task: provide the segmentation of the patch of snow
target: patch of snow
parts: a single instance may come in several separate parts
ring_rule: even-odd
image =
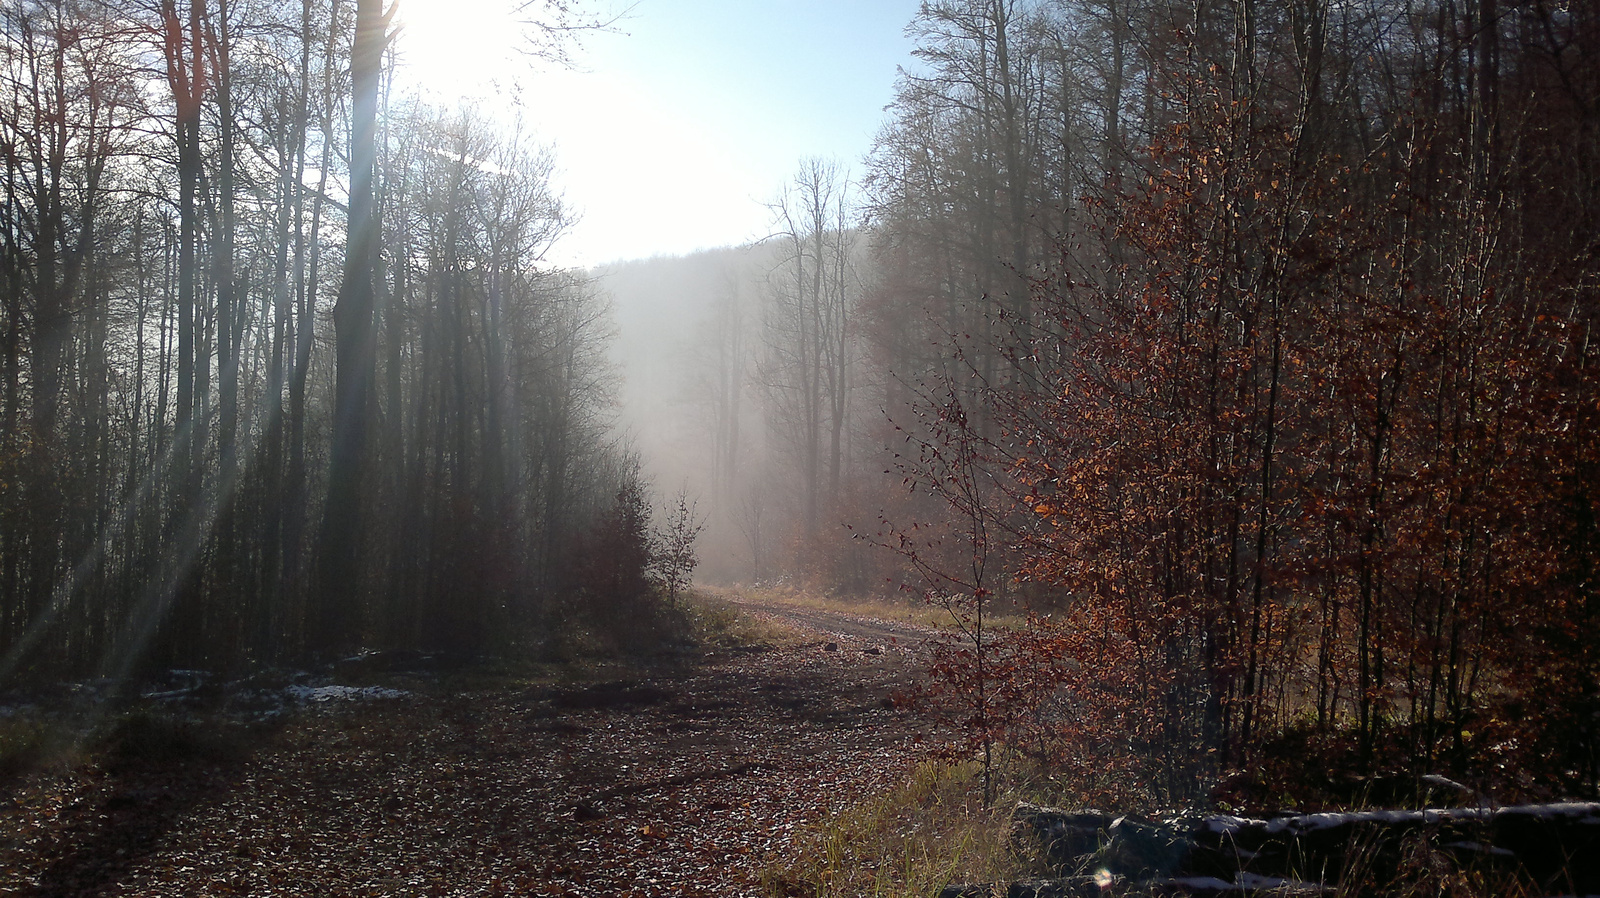
[[[1317,883],[1310,883],[1298,880],[1272,877],[1241,871],[1234,876],[1235,885],[1246,890],[1269,890],[1281,895],[1323,895],[1333,890]]]
[[[142,698],[159,701],[167,701],[192,695],[202,687],[211,676],[209,671],[190,669],[168,669],[158,682],[168,688],[161,688],[157,685],[140,693]]]
[[[1231,835],[1246,826],[1259,825],[1262,821],[1230,815],[1215,814],[1205,817],[1202,822],[1203,830],[1225,835]]]
[[[304,702],[318,702],[402,698],[411,695],[408,691],[376,686],[360,687],[333,685],[314,687],[299,685],[292,685],[284,689],[286,695]]]
[[[1531,816],[1537,819],[1566,818],[1583,817],[1582,823],[1589,824],[1600,823],[1600,802],[1570,802],[1506,807],[1499,809],[1498,814],[1522,816]]]
[[[1459,792],[1471,794],[1476,794],[1474,790],[1447,777],[1437,774],[1428,774],[1421,777],[1421,781],[1425,784],[1436,787],[1452,789]]]
[[[1238,891],[1242,886],[1213,877],[1203,876],[1185,877],[1169,880],[1163,883],[1191,889],[1205,889],[1225,891]]]
[[[1515,852],[1508,849],[1472,841],[1461,841],[1445,844],[1441,847],[1445,848],[1467,850],[1482,853],[1487,853],[1498,856],[1515,857]]]
[[[1212,815],[1204,818],[1202,829],[1226,835],[1232,834],[1246,826],[1262,826],[1268,834],[1310,832],[1351,824],[1376,824],[1391,825],[1416,824],[1433,825],[1444,822],[1485,822],[1504,816],[1523,816],[1538,819],[1568,819],[1586,825],[1600,825],[1600,802],[1565,802],[1547,804],[1495,807],[1432,808],[1414,811],[1402,810],[1374,810],[1320,813],[1276,818],[1267,821],[1223,815]]]
[[[1298,880],[1274,878],[1240,871],[1232,882],[1209,876],[1184,877],[1161,881],[1160,885],[1177,887],[1185,889],[1243,893],[1269,890],[1274,894],[1289,896],[1327,895],[1331,890],[1319,884],[1308,883]]]
[[[1278,818],[1265,823],[1266,832],[1274,834],[1289,831],[1301,832],[1331,828],[1360,820],[1372,820],[1372,812],[1359,812],[1343,813],[1329,812],[1292,817]]]
[[[198,687],[187,687],[172,690],[160,691],[150,691],[141,693],[141,697],[150,700],[162,701],[185,697],[191,695],[196,691]]]
[[[1411,823],[1435,824],[1447,820],[1481,819],[1487,813],[1478,809],[1428,809],[1420,811],[1381,810],[1335,813],[1322,813],[1276,819],[1267,823],[1266,830],[1270,833],[1289,831],[1306,832],[1332,828],[1349,824],[1371,824],[1400,825]]]

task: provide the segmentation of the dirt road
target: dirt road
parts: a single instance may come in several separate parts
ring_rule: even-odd
[[[724,597],[752,616],[784,622],[800,629],[827,635],[843,649],[892,651],[900,655],[916,655],[928,640],[935,636],[935,631],[906,622],[885,620],[860,614],[850,614],[798,605],[758,600],[732,592]]]
[[[195,757],[76,769],[0,791],[0,895],[759,895],[759,872],[807,826],[893,780],[913,756],[914,724],[892,708],[888,697],[911,677],[910,657],[925,634],[910,626],[786,606],[749,608],[807,630],[803,645],[723,653],[601,681],[563,686],[338,702],[299,715],[247,757]]]

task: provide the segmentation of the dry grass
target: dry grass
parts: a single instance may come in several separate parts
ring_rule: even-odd
[[[1361,835],[1349,847],[1343,868],[1338,873],[1338,887],[1331,893],[1336,898],[1527,898],[1546,893],[1516,869],[1494,864],[1485,858],[1467,862],[1437,844],[1436,834],[1425,831],[1407,836],[1398,847],[1398,859],[1385,859],[1375,831]]]
[[[946,629],[952,626],[953,619],[949,610],[913,597],[844,597],[824,595],[783,586],[741,587],[736,590],[707,590],[716,596],[735,592],[757,602],[792,605],[800,607],[906,623],[932,629]],[[1026,625],[1027,615],[1013,608],[991,609],[985,619],[985,626],[999,629],[1017,629]]]
[[[952,881],[985,882],[1022,878],[1038,872],[1014,856],[1009,848],[1009,804],[984,809],[977,764],[930,761],[914,767],[901,785],[812,827],[799,838],[795,854],[767,869],[762,880],[768,895],[813,898],[928,896]]]
[[[1011,810],[1022,795],[1031,801],[1043,798],[1041,783],[1010,776],[999,801],[987,809],[982,805],[980,768],[976,762],[929,761],[915,767],[899,786],[818,824],[801,835],[793,854],[774,863],[763,873],[763,888],[771,898],[844,898],[858,895],[879,898],[927,898],[951,883],[996,884],[1056,876],[1038,858],[1021,855],[1012,840]],[[1376,831],[1357,838],[1339,869],[1303,872],[1302,877],[1311,882],[1329,874],[1328,894],[1334,898],[1525,898],[1544,893],[1519,871],[1485,861],[1465,861],[1436,843],[1433,833],[1418,833],[1397,846],[1381,844]]]
[[[738,607],[730,603],[719,590],[698,589],[686,596],[680,607],[692,643],[711,649],[745,649],[796,645],[807,641],[808,633],[781,621],[759,619],[743,613]]]

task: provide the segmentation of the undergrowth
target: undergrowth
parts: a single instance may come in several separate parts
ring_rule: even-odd
[[[706,649],[750,649],[793,645],[804,640],[807,634],[781,622],[759,619],[746,614],[713,591],[697,590],[686,597],[679,610],[689,641]]]
[[[1338,871],[1338,886],[1330,892],[1333,898],[1530,898],[1547,893],[1517,871],[1484,860],[1464,861],[1437,843],[1434,833],[1425,831],[1408,835],[1399,847],[1398,858],[1387,858],[1373,831],[1359,837],[1349,845],[1342,869]]]
[[[927,897],[953,881],[990,881],[1013,879],[1039,872],[1009,851],[1009,814],[1002,806],[983,807],[980,768],[972,762],[927,761],[915,767],[898,787],[813,825],[801,835],[791,856],[773,864],[762,875],[766,893],[777,898]]]
[[[71,753],[58,728],[30,715],[14,713],[0,720],[0,787],[8,784],[15,779],[33,770],[70,760]]]
[[[225,764],[242,760],[250,754],[256,734],[243,724],[212,715],[196,716],[168,711],[138,708],[110,719],[92,743],[95,753],[113,765],[189,764],[198,763]]]
[[[1054,876],[1029,840],[1015,838],[1011,812],[1020,801],[1074,808],[1083,806],[1062,791],[1063,785],[1039,771],[1010,770],[998,802],[988,808],[983,805],[981,767],[976,761],[931,760],[916,766],[898,786],[807,828],[797,840],[792,853],[771,863],[761,880],[769,898],[904,898],[934,896],[950,883],[1001,884]],[[1383,846],[1375,829],[1351,843],[1340,870],[1307,871],[1311,878],[1331,874],[1325,895],[1336,898],[1524,898],[1545,893],[1520,872],[1488,860],[1464,861],[1428,831],[1407,836],[1399,847]]]
[[[164,765],[227,764],[246,759],[262,734],[254,727],[215,713],[191,712],[137,705],[68,714],[51,713],[33,709],[14,709],[0,721],[0,788],[8,788],[36,774],[58,772],[90,763],[114,771]]]
[[[586,668],[611,662],[647,664],[708,650],[748,649],[789,645],[804,641],[798,631],[781,623],[759,620],[742,613],[720,590],[697,588],[679,595],[676,601],[669,604],[664,597],[644,602],[623,618],[598,621],[578,612],[550,624],[537,655],[542,663],[573,668]]]

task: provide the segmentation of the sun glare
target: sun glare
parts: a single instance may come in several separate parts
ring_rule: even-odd
[[[572,68],[541,61],[528,54],[530,35],[511,0],[398,0],[396,94],[415,94],[430,103],[448,108],[467,103],[486,120],[515,126],[536,140],[554,145],[558,184],[579,222],[555,247],[548,261],[582,266],[663,251],[678,252],[758,237],[766,216],[760,205],[768,181],[750,170],[745,155],[723,131],[730,129],[703,110],[707,97],[647,78],[629,67],[625,54],[636,48],[630,35],[588,35]],[[740,141],[761,133],[759,121],[738,129]]]
[[[467,103],[482,120],[508,126],[555,149],[556,181],[578,223],[555,246],[546,262],[584,267],[604,262],[742,243],[762,237],[770,227],[769,202],[801,156],[816,153],[850,164],[861,151],[868,128],[845,139],[846,153],[837,150],[838,104],[807,96],[799,103],[787,89],[794,60],[781,54],[754,54],[746,38],[767,13],[729,12],[710,20],[716,5],[638,3],[615,29],[580,34],[571,43],[572,66],[557,65],[528,52],[535,36],[512,0],[398,0],[396,96],[415,95],[444,109]]]
[[[431,101],[451,105],[462,100],[482,99],[513,90],[516,77],[527,66],[519,51],[523,30],[510,0],[399,0],[395,20],[399,27],[396,49],[398,60],[396,83],[400,88],[416,90]]]

